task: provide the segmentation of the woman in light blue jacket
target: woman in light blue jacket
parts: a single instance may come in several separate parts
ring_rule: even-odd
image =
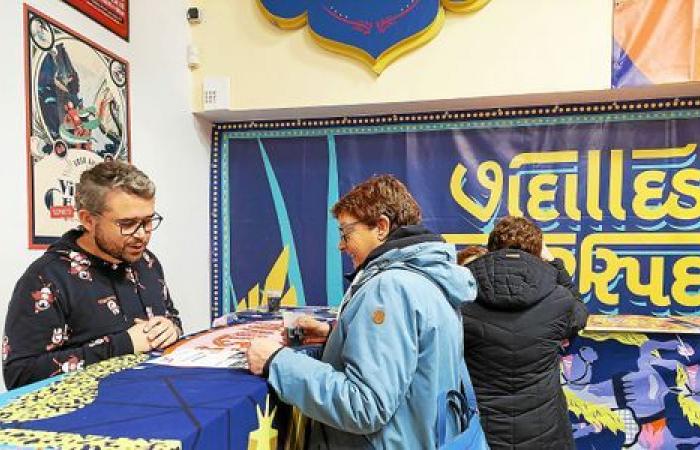
[[[332,211],[339,223],[341,236],[339,248],[351,257],[355,270],[351,283],[341,304],[338,321],[331,331],[326,324],[310,320],[302,324],[306,333],[330,334],[320,361],[265,339],[253,340],[248,355],[251,371],[264,375],[282,400],[299,408],[302,413],[314,420],[308,444],[309,449],[429,449],[437,446],[437,400],[440,393],[470,383],[463,360],[463,337],[459,309],[463,302],[473,300],[476,294],[476,284],[469,270],[455,264],[455,248],[420,225],[420,208],[402,183],[392,176],[383,175],[371,178],[354,188],[337,202]]]

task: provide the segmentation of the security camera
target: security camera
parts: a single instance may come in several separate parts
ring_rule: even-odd
[[[201,12],[200,8],[196,7],[191,7],[187,9],[187,19],[190,24],[197,24],[201,22]]]

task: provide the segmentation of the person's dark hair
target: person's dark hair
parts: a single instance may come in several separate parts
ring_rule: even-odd
[[[457,254],[457,261],[459,265],[465,265],[474,260],[488,253],[488,251],[485,247],[477,245],[469,246],[461,250]]]
[[[488,244],[488,251],[494,251],[504,249],[518,249],[539,257],[541,256],[542,246],[542,231],[531,221],[523,217],[506,216],[499,221],[489,235]]]
[[[149,200],[155,196],[155,184],[141,171],[134,166],[117,160],[101,162],[82,174],[76,192],[76,204],[78,208],[97,214],[104,212],[107,194],[114,189]]]
[[[356,186],[342,197],[331,209],[332,214],[337,219],[342,213],[351,215],[364,224],[370,226],[375,226],[383,214],[390,220],[392,230],[401,226],[418,224],[421,220],[421,209],[404,184],[393,176],[387,174],[374,176]]]
[[[65,157],[67,153],[67,148],[66,143],[60,140],[57,140],[54,144],[53,150],[56,155],[57,156],[61,158]]]

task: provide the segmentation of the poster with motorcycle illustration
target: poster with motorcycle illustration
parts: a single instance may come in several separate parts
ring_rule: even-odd
[[[29,248],[44,248],[65,232],[79,224],[75,202],[75,189],[82,172],[105,160],[130,160],[129,105],[129,83],[127,62],[25,4],[26,77],[29,216]]]

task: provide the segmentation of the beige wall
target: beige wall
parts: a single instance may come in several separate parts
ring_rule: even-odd
[[[612,0],[493,0],[483,9],[472,15],[448,13],[444,27],[434,40],[393,63],[378,77],[361,63],[318,47],[305,29],[287,31],[278,29],[267,21],[258,9],[255,0],[194,0],[193,4],[203,8],[203,23],[191,27],[193,41],[199,47],[202,65],[193,72],[193,102],[195,110],[201,109],[201,82],[204,75],[231,77],[231,110],[246,110],[382,103],[510,95],[533,93],[608,89],[610,82]]]

